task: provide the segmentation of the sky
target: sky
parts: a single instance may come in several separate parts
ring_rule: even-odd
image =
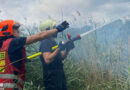
[[[73,26],[83,26],[90,23],[92,21],[98,23],[106,22],[126,16],[130,15],[130,0],[0,0],[0,19],[2,20],[9,19],[13,19],[23,24],[27,24],[38,23],[41,21],[48,19],[53,19],[57,21],[58,23],[64,20],[66,20]]]

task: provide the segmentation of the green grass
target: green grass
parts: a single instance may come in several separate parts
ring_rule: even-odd
[[[76,62],[72,60],[65,60],[64,63],[64,68],[67,80],[67,85],[69,89],[70,90],[128,90],[129,86],[128,88],[129,81],[130,79],[122,76],[123,75],[118,74],[117,77],[118,75],[117,79],[114,78],[114,74],[108,71],[103,71],[97,68],[91,67],[90,66],[92,65],[87,65],[87,63],[83,62]],[[27,79],[24,86],[24,90],[44,90],[44,89],[42,81],[42,71],[41,64],[38,60],[38,59],[26,64],[27,68]],[[124,81],[123,78],[126,78]]]

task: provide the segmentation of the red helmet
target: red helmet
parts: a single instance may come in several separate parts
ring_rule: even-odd
[[[3,20],[5,21],[1,21],[0,24],[0,37],[6,36],[10,36],[13,35],[13,29],[18,29],[20,26],[20,24],[15,22],[14,20]]]

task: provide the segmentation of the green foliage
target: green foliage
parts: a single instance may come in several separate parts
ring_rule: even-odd
[[[100,70],[100,69],[89,67],[91,65],[88,65],[84,62],[76,62],[72,60],[65,60],[64,63],[64,68],[67,80],[67,83],[69,90],[118,90],[128,90],[128,86],[129,80],[125,80],[125,82],[123,82],[123,79],[124,77],[120,75],[117,79],[114,78],[112,74],[108,71],[109,72],[103,71]],[[41,64],[40,62],[35,60],[35,61],[28,63],[27,64],[27,79],[24,86],[24,90],[44,90],[43,88],[42,77]]]
[[[42,76],[42,66],[40,61],[39,58],[35,58],[37,59],[32,59],[31,62],[26,63],[27,72],[26,70],[27,73],[26,74],[26,81],[24,86],[25,90],[42,90],[43,89]]]

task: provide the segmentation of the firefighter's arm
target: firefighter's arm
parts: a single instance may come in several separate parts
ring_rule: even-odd
[[[31,36],[27,37],[26,44],[30,44],[44,39],[50,36],[59,32],[61,32],[67,28],[69,27],[69,23],[65,21],[63,22],[57,26],[56,27],[56,28],[51,30],[45,31],[42,32]]]
[[[59,50],[57,48],[55,51],[51,53],[52,52],[46,52],[42,54],[46,64],[50,64],[54,59],[55,57],[59,52]]]
[[[34,35],[27,37],[26,44],[30,44],[44,39],[56,33],[58,33],[58,30],[56,29],[51,29],[53,30],[44,31]]]

